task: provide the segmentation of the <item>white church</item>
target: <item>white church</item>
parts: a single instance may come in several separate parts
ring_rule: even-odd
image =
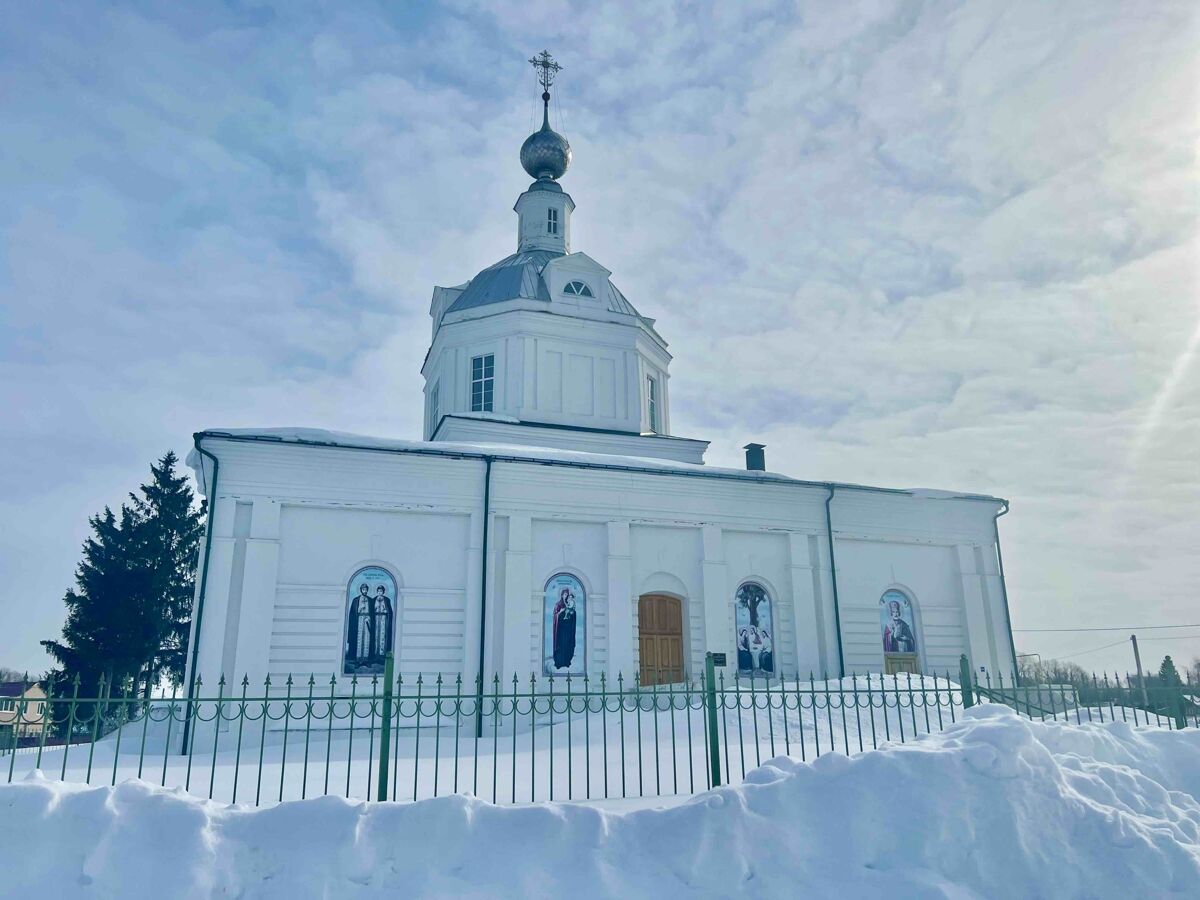
[[[672,434],[669,348],[655,321],[640,314],[601,263],[571,246],[573,199],[559,183],[573,158],[567,140],[548,125],[548,91],[557,67],[546,55],[542,64],[544,121],[521,147],[520,162],[533,181],[517,199],[517,251],[454,287],[434,287],[430,311],[433,335],[424,364],[424,440],[410,441],[306,429],[205,430],[196,434],[189,462],[211,510],[196,583],[188,677],[284,680],[288,674],[340,679],[381,673],[387,652],[401,674],[522,677],[608,674],[650,685],[691,680],[703,671],[706,651],[726,655],[726,678],[906,672],[956,674],[963,653],[977,672],[1011,674],[1015,663],[997,524],[1008,503],[992,496],[803,480],[765,470],[763,446],[747,444],[745,470],[705,466],[706,441]]]

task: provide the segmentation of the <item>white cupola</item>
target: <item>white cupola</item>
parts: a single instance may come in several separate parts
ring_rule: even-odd
[[[570,253],[570,217],[575,205],[571,197],[554,180],[538,179],[520,196],[513,209],[518,213],[518,251],[537,250],[548,250],[565,254]]]
[[[558,183],[573,159],[568,141],[550,128],[548,119],[549,87],[559,67],[546,52],[531,60],[540,71],[544,109],[542,127],[525,140],[519,157],[524,170],[536,180],[517,198],[518,238],[517,251],[454,288],[435,288],[430,310],[434,338],[421,371],[426,381],[425,439],[526,444],[702,463],[706,443],[670,434],[668,369],[671,357],[652,320],[641,315],[610,280],[611,272],[584,253],[571,251],[570,229],[575,203]]]

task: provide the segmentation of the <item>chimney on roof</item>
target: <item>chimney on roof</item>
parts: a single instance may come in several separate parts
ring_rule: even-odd
[[[750,471],[765,471],[765,445],[754,443],[748,443],[744,448],[746,455],[746,469]]]

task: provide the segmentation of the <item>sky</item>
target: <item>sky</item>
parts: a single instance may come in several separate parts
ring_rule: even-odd
[[[802,478],[992,493],[1012,501],[1001,531],[1017,650],[1122,673],[1132,666],[1127,629],[1136,625],[1145,660],[1200,658],[1200,169],[1200,9],[1187,2],[785,2],[584,4],[455,0],[442,6],[386,3],[4,4],[0,26],[0,665],[40,672],[49,664],[37,641],[58,635],[89,515],[123,500],[167,449],[185,455],[195,430],[240,426],[311,426],[393,437],[419,437],[430,290],[462,282],[514,249],[514,200],[529,181],[517,162],[520,143],[539,124],[540,102],[527,57],[546,47],[563,63],[551,116],[576,153],[563,183],[577,202],[572,243],[613,270],[613,280],[671,344],[673,430],[712,441],[709,463],[740,466],[742,443],[766,443],[769,468]],[[1113,626],[1116,632],[1024,631]]]

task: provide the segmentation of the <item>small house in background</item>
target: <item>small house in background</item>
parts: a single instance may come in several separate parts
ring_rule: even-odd
[[[9,746],[16,740],[27,738],[40,738],[44,727],[45,703],[46,693],[39,683],[13,682],[0,682],[0,751]]]

